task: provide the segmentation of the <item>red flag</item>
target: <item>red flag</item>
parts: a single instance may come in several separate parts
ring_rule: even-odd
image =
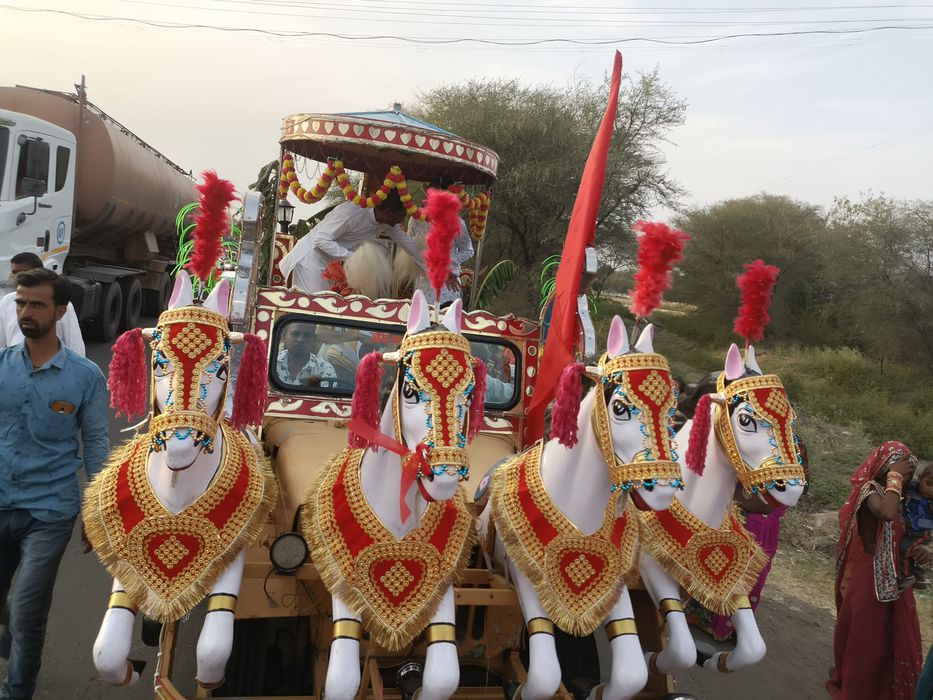
[[[554,396],[560,374],[566,365],[574,360],[573,349],[577,336],[577,305],[584,262],[585,248],[595,244],[595,229],[604,185],[608,151],[616,117],[622,65],[622,55],[616,50],[607,106],[587,160],[570,220],[556,279],[553,309],[542,362],[535,385],[535,392],[528,417],[527,438],[529,442],[543,437],[545,410]]]

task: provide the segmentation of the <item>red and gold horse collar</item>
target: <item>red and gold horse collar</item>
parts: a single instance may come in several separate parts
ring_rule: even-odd
[[[736,471],[738,479],[747,493],[755,493],[788,483],[792,485],[805,485],[806,481],[795,431],[796,414],[788,399],[786,391],[777,375],[760,375],[744,377],[727,384],[724,371],[717,379],[717,391],[724,400],[715,410],[714,429],[720,444]],[[743,402],[756,420],[767,423],[773,455],[760,465],[749,466],[744,460],[738,447],[730,416]]]
[[[170,432],[186,430],[185,437],[194,432],[193,439],[202,444],[208,453],[212,450],[213,440],[224,404],[222,396],[215,416],[208,415],[204,403],[207,392],[203,378],[205,370],[213,377],[228,358],[231,345],[227,320],[223,315],[204,307],[188,306],[165,311],[160,316],[150,344],[153,349],[153,373],[151,391],[154,417],[149,426],[150,448],[154,451],[161,451]],[[170,391],[161,412],[156,413],[154,384],[155,376],[161,365],[170,362],[173,369]],[[226,389],[227,379],[223,378],[223,382]]]
[[[597,395],[592,416],[593,427],[600,450],[609,467],[613,491],[635,489],[645,486],[666,485],[682,488],[681,472],[672,443],[673,433],[672,422],[676,408],[676,392],[667,360],[663,356],[653,353],[631,353],[610,358],[605,353],[599,361],[599,380],[603,386],[614,385],[613,395],[621,397],[628,405],[633,418],[641,421],[644,449],[632,463],[624,463],[617,457],[613,444],[606,402],[602,395]]]
[[[425,442],[427,449],[426,460],[434,476],[446,473],[457,474],[462,481],[468,477],[469,462],[466,447],[468,429],[468,407],[475,388],[473,358],[468,340],[459,334],[444,330],[430,330],[405,336],[400,345],[398,361],[406,379],[430,400],[431,411],[427,420],[428,432]],[[401,421],[398,391],[393,394],[397,440],[404,442],[399,434]]]

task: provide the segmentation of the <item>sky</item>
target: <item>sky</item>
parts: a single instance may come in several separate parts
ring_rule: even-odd
[[[412,101],[419,92],[473,78],[516,78],[528,84],[565,85],[580,78],[598,81],[611,68],[613,49],[620,49],[628,76],[657,69],[677,97],[687,102],[686,124],[673,130],[663,149],[670,172],[688,192],[680,205],[694,207],[766,191],[829,207],[835,197],[883,193],[898,199],[933,199],[933,4],[814,0],[611,2],[607,0],[480,0],[476,2],[395,0],[0,0],[0,85],[18,84],[70,92],[84,73],[90,100],[187,170],[215,169],[244,191],[263,164],[277,157],[281,119],[291,113],[363,111]],[[475,39],[510,42],[561,38],[602,44],[548,43],[523,46],[468,43],[426,45],[382,37],[388,35],[418,40]],[[759,34],[696,44],[683,43],[737,34]],[[366,39],[298,35],[303,32],[352,35]]]

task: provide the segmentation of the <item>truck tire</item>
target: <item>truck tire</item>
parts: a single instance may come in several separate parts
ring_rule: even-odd
[[[156,290],[143,289],[142,314],[147,317],[158,317],[159,314],[166,309],[173,287],[173,279],[169,274],[165,274],[160,288]]]
[[[120,284],[123,296],[123,306],[120,326],[122,331],[134,328],[138,326],[141,312],[142,300],[142,287],[139,278],[134,276],[120,280]]]
[[[119,282],[112,282],[103,285],[101,304],[96,315],[89,324],[89,330],[95,339],[105,342],[110,342],[115,339],[121,322],[123,306],[123,294]]]

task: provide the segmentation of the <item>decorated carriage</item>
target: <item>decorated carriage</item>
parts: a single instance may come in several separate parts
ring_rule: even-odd
[[[153,379],[149,453],[165,451],[168,471],[186,439],[209,449],[214,439],[239,446],[251,507],[226,531],[218,525],[214,568],[184,588],[190,533],[177,523],[151,536],[150,559],[163,565],[148,581],[135,578],[106,547],[106,522],[93,536],[115,576],[111,605],[95,650],[95,662],[111,683],[136,682],[142,668],[126,659],[135,611],[160,621],[155,696],[167,700],[195,697],[400,698],[604,697],[674,698],[672,675],[695,650],[681,627],[680,589],[691,582],[660,570],[674,559],[654,549],[639,575],[640,544],[684,484],[670,425],[677,399],[666,360],[655,351],[652,326],[631,339],[617,318],[596,363],[570,366],[561,379],[551,442],[532,440],[529,422],[543,347],[539,323],[509,315],[500,317],[454,303],[443,313],[419,292],[406,299],[295,290],[278,265],[295,240],[278,234],[261,251],[259,194],[245,196],[240,257],[231,290],[220,287],[199,308],[183,285],[174,297],[168,316],[144,334],[154,351]],[[394,110],[386,113],[292,115],[283,121],[279,196],[319,202],[334,182],[355,205],[372,208],[396,189],[411,217],[425,218],[408,184],[450,178],[449,199],[466,208],[479,264],[497,158],[494,152]],[[240,387],[267,387],[257,445],[223,427],[225,391],[216,391],[220,370]],[[741,609],[740,590],[756,562],[754,544],[731,539],[716,550],[731,561],[744,552],[748,571],[719,587]],[[766,490],[797,475],[790,417],[782,425],[784,470],[770,461],[771,487],[749,476],[741,482]],[[179,641],[202,613],[204,620],[196,651],[197,673],[183,677]],[[765,420],[756,390],[782,391],[777,380],[720,393]],[[736,470],[748,463],[724,412],[714,435]],[[317,357],[330,371],[294,373],[287,366],[288,352]],[[759,372],[752,353],[745,366],[731,354],[724,376],[732,383]],[[255,366],[246,338],[264,342],[267,371],[262,381],[242,365]],[[580,353],[597,360],[586,320],[580,323]],[[147,463],[129,454],[132,477],[142,484]],[[172,420],[174,401],[186,391],[194,402]],[[154,580],[165,590],[158,601],[142,594]],[[581,405],[581,375],[596,386]],[[199,361],[174,385],[191,352]],[[676,649],[667,649],[661,633],[666,623]],[[755,661],[755,627],[744,663]],[[265,254],[271,262],[263,280],[259,262]],[[212,417],[210,425],[195,415],[197,406]],[[365,174],[355,186],[346,170]],[[731,671],[721,656],[711,666]],[[754,627],[739,610],[744,630]],[[214,339],[195,342],[196,331]]]

